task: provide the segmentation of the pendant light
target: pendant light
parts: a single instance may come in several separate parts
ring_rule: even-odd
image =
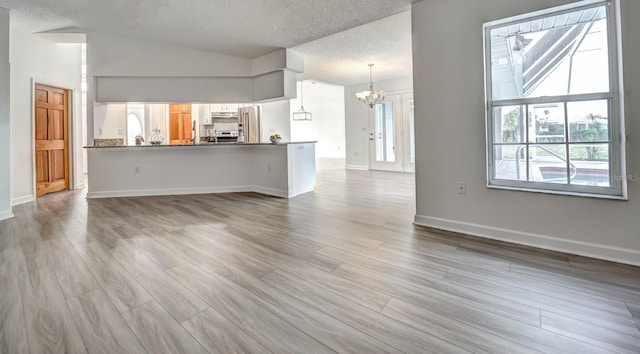
[[[303,87],[304,80],[301,80],[300,83],[301,102],[301,106],[298,111],[293,113],[293,120],[312,120],[312,114],[309,112],[305,111],[303,103],[304,100]]]
[[[368,105],[373,109],[374,105],[383,100],[384,100],[384,91],[375,91],[373,87],[372,76],[372,68],[375,64],[368,64],[370,71],[370,80],[368,90],[360,92],[355,94],[359,101]]]

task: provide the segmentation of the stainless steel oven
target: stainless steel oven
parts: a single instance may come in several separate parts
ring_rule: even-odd
[[[239,135],[238,128],[238,121],[225,121],[223,122],[219,121],[214,123],[212,132],[208,132],[209,141],[220,142],[237,142],[238,136]]]
[[[237,142],[238,136],[238,131],[215,131],[214,134],[215,140],[213,141],[222,142]]]

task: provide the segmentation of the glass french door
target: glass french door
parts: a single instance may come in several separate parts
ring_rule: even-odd
[[[414,172],[415,151],[414,136],[413,101],[412,93],[388,95],[386,100],[375,105],[370,120],[370,170],[376,170],[406,172]]]
[[[415,173],[415,128],[414,119],[414,102],[412,93],[408,93],[403,95],[402,101],[403,119],[403,129],[402,133],[403,149],[403,172],[408,172]]]

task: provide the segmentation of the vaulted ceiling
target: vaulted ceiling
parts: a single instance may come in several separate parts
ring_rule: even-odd
[[[69,27],[77,27],[89,30],[188,47],[246,58],[253,58],[270,52],[278,48],[294,48],[310,55],[308,69],[315,74],[314,79],[342,84],[368,81],[368,74],[366,65],[369,60],[375,60],[379,78],[390,76],[393,69],[401,66],[399,56],[410,54],[410,23],[408,15],[394,21],[384,20],[376,27],[368,29],[358,27],[410,10],[412,0],[221,0],[0,0],[0,6],[12,10],[12,22],[34,33]],[[355,69],[363,72],[357,75],[348,77]],[[385,63],[389,63],[389,72],[384,74]],[[344,71],[347,77],[339,76],[338,71]],[[404,72],[393,76],[407,76]],[[354,66],[345,66],[348,61]]]

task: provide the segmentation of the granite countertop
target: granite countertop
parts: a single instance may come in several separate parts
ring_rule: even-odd
[[[205,142],[207,143],[187,144],[178,144],[170,145],[166,144],[154,145],[149,144],[141,145],[131,145],[109,146],[85,146],[84,148],[90,149],[121,148],[158,148],[165,147],[163,148],[174,147],[202,147],[225,146],[255,146],[259,145],[270,146],[281,146],[285,145],[298,144],[317,143],[317,141],[297,141],[295,142],[286,142],[272,143],[268,142],[258,143],[248,143],[226,142],[213,143]]]

